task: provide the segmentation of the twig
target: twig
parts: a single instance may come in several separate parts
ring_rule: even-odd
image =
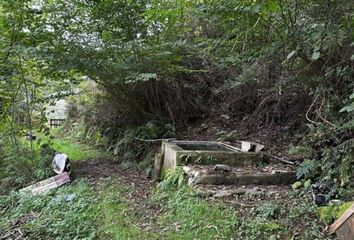
[[[289,164],[294,165],[295,163],[291,161],[286,160],[282,158],[276,156],[266,152],[262,152],[262,151],[259,153],[263,153],[263,154],[275,159],[283,162]],[[239,152],[243,150],[240,149],[227,144],[220,142],[221,145],[225,147]]]
[[[319,110],[316,110],[315,111],[315,112],[320,119],[324,122],[328,124],[333,127],[336,127],[336,125],[330,122],[326,119],[320,114],[320,111],[318,111],[322,109],[322,108],[324,101],[324,99],[323,99]],[[308,117],[308,115],[310,111],[313,107],[313,106],[317,100],[318,96],[317,95],[311,104],[305,115],[307,120],[312,123],[315,124],[319,123],[317,122],[316,122],[312,120]]]
[[[272,158],[283,162],[289,164],[294,165],[295,163],[291,161],[286,160],[282,158],[276,156],[266,152],[262,152],[263,154]]]
[[[143,139],[136,137],[135,138],[135,139],[140,141],[147,142],[151,142],[166,141],[171,141],[176,140],[176,138],[172,138],[158,139]]]
[[[336,128],[336,125],[330,122],[326,119],[323,117],[322,116],[319,111],[315,110],[315,111],[320,119],[331,126],[335,128]]]
[[[317,100],[318,96],[317,95],[311,104],[305,115],[306,119],[310,122],[314,124],[316,124],[318,123],[314,121],[309,118],[308,115],[313,106]]]
[[[238,148],[227,144],[222,142],[219,143],[219,144],[226,148],[239,152],[242,151],[242,150]]]

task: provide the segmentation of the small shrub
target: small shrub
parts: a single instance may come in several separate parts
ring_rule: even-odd
[[[256,217],[258,217],[262,219],[273,219],[277,218],[277,216],[280,212],[280,206],[274,203],[267,203],[254,209],[254,214],[255,212]]]
[[[165,178],[159,185],[161,188],[166,190],[168,189],[181,188],[186,183],[183,168],[179,166],[172,170],[171,170],[166,173]]]
[[[303,178],[312,178],[316,176],[321,165],[321,163],[320,161],[312,160],[306,160],[298,167],[297,172],[296,174],[298,179]]]

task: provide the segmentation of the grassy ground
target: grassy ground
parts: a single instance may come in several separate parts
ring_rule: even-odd
[[[326,239],[321,232],[320,224],[316,220],[316,209],[306,196],[300,196],[296,193],[286,199],[268,200],[258,203],[252,207],[240,205],[238,198],[232,203],[220,200],[197,197],[194,192],[175,176],[170,177],[158,187],[140,172],[132,169],[127,170],[112,162],[106,155],[96,151],[87,149],[78,144],[73,144],[60,140],[55,140],[54,143],[58,150],[68,153],[73,160],[73,170],[76,176],[73,182],[43,195],[32,197],[20,195],[14,192],[0,197],[0,238],[4,236],[13,239],[21,235],[33,239],[247,239]]]
[[[109,152],[104,152],[96,150],[78,143],[71,143],[67,141],[56,138],[52,140],[52,148],[53,148],[59,152],[62,152],[67,154],[70,159],[75,161],[89,159],[98,159],[103,158],[101,159],[109,158],[110,156]]]

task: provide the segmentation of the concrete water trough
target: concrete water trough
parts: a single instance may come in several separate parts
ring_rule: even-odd
[[[256,152],[246,152],[238,151],[227,145],[222,143],[209,141],[176,141],[163,141],[161,155],[157,156],[155,160],[155,171],[164,173],[169,170],[173,170],[176,166],[180,165],[197,164],[202,165],[225,164],[235,167],[250,166],[254,166],[260,164],[263,156],[262,153]]]
[[[180,141],[174,140],[172,141],[163,141],[162,146],[161,153],[157,155],[155,159],[154,174],[156,178],[165,177],[168,172],[176,168],[176,166],[189,166],[183,168],[191,184],[212,184],[217,185],[221,184],[228,185],[240,185],[259,184],[266,185],[289,184],[296,181],[296,175],[294,170],[287,167],[284,170],[282,166],[270,172],[264,172],[260,167],[263,163],[263,152],[245,152],[237,148],[220,142],[204,141]],[[216,170],[214,166],[218,165],[227,169]]]

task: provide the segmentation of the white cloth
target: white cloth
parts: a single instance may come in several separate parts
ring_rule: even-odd
[[[64,172],[66,163],[68,158],[69,157],[65,154],[56,154],[53,160],[52,165],[53,169],[55,173],[60,174]]]

